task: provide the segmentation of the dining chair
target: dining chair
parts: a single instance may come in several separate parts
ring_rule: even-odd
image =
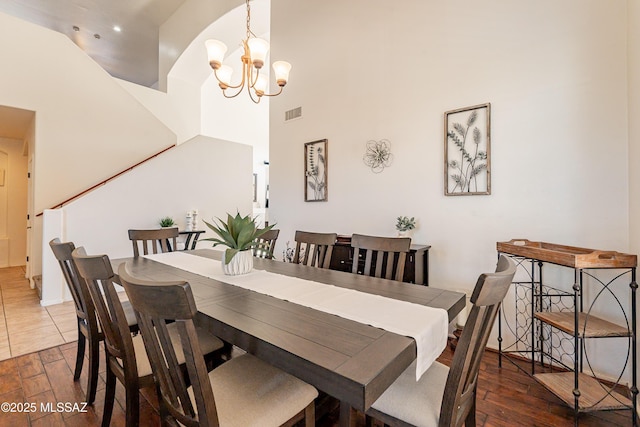
[[[160,403],[164,414],[163,423],[174,425],[209,427],[217,426],[234,427],[291,425],[304,417],[306,427],[315,426],[315,414],[314,399],[319,395],[315,388],[248,353],[233,358],[207,374],[201,350],[197,343],[194,322],[197,310],[190,285],[186,282],[151,282],[132,277],[127,273],[125,264],[119,267],[119,276],[139,317],[142,334],[160,390]],[[173,320],[180,334],[183,352],[186,356],[186,371],[177,369],[175,347],[169,344],[167,320]]]
[[[372,417],[392,426],[406,425],[425,426],[475,426],[476,396],[478,374],[481,360],[500,305],[510,286],[517,267],[509,257],[501,256],[495,273],[480,274],[470,299],[472,307],[453,357],[450,368],[436,361],[422,376],[417,382],[415,378],[415,361],[400,376],[373,404],[367,412],[367,426],[372,426]]]
[[[149,229],[148,230],[136,229],[128,230],[129,239],[132,241],[134,257],[138,257],[140,254],[139,246],[141,246],[144,255],[148,255],[150,250],[153,254],[175,251],[177,248],[177,238],[179,234],[179,231],[177,227],[173,227],[169,228]]]
[[[61,242],[58,237],[49,242],[52,251],[59,264],[75,305],[77,323],[78,337],[74,377],[74,381],[79,381],[84,362],[85,349],[88,345],[88,365],[86,402],[91,405],[95,399],[99,368],[99,343],[104,340],[104,335],[100,327],[88,289],[85,282],[80,276],[71,255],[76,246],[71,242]],[[127,324],[130,330],[137,331],[137,320],[134,312],[129,302],[123,302],[123,308]]]
[[[280,229],[271,229],[265,233],[259,238],[255,242],[256,245],[253,249],[253,254],[255,257],[262,258],[272,259],[274,258],[273,254],[275,246],[276,241],[279,235]]]
[[[402,238],[393,238],[361,235],[359,234],[353,234],[351,240],[351,245],[353,249],[353,260],[352,273],[360,273],[360,261],[361,250],[364,251],[364,267],[361,273],[365,275],[401,281],[403,280],[406,257],[411,245],[411,239],[406,237]]]
[[[141,335],[132,336],[125,322],[125,314],[114,284],[119,284],[111,266],[111,263],[107,255],[88,256],[83,248],[79,247],[71,253],[80,275],[85,281],[99,321],[104,333],[106,364],[107,364],[105,398],[102,422],[103,427],[109,426],[113,409],[117,378],[125,388],[126,400],[126,425],[130,427],[139,425],[139,389],[155,385],[154,378]],[[199,328],[195,333],[203,353],[210,355],[223,348],[223,342],[218,338]],[[175,346],[181,348],[178,343],[180,339],[176,325],[167,325],[171,342]],[[177,363],[183,365],[185,358],[182,351],[176,351]]]
[[[320,233],[300,231],[296,231],[295,236],[296,245],[293,262],[311,266],[315,266],[321,268],[329,268],[334,245],[337,240],[337,233]]]

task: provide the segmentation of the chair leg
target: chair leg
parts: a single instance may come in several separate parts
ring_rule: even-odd
[[[99,342],[94,342],[94,339],[88,339],[89,349],[89,369],[88,374],[87,397],[87,404],[91,405],[94,401],[96,392],[99,373]]]
[[[139,384],[137,380],[133,381],[126,379],[125,389],[126,393],[126,427],[137,427],[139,424]]]
[[[116,377],[107,364],[106,379],[106,384],[104,405],[102,423],[102,427],[108,427],[110,424],[114,403],[115,398],[116,384]]]
[[[171,421],[171,417],[169,412],[162,398],[161,391],[157,382],[154,382],[159,408],[159,412],[161,424],[162,427],[167,427],[172,426]]]
[[[475,408],[471,411],[470,411],[465,420],[465,426],[468,427],[475,427],[476,425]]]
[[[373,421],[373,417],[369,416],[370,415],[365,415],[365,426],[368,427],[373,427],[374,423]]]
[[[305,427],[314,427],[315,425],[315,401],[312,401],[305,409]]]
[[[470,409],[465,420],[465,426],[468,427],[475,427],[476,425],[476,397],[475,393],[477,389],[477,385],[476,384],[476,389],[474,389],[474,395],[472,396],[472,400]]]
[[[83,365],[85,348],[86,338],[83,334],[80,328],[80,324],[78,322],[78,337],[77,348],[76,361],[74,375],[74,381],[77,381],[80,377]]]

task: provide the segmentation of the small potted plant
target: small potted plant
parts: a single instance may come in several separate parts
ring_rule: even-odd
[[[396,226],[395,226],[399,236],[405,236],[408,231],[415,229],[416,225],[415,217],[408,218],[407,216],[398,216],[397,219]]]
[[[162,218],[161,218],[159,222],[159,225],[164,228],[167,227],[173,227],[175,224],[174,220],[171,217],[167,216]]]
[[[227,214],[227,222],[223,222],[219,217],[217,223],[210,223],[203,221],[218,237],[203,239],[214,242],[213,247],[220,245],[226,246],[227,248],[222,259],[222,264],[223,272],[228,275],[234,275],[245,274],[251,271],[253,267],[253,254],[251,250],[257,244],[256,240],[261,236],[272,228],[276,224],[260,229],[256,226],[255,219],[248,215],[243,217],[238,212],[235,217]]]

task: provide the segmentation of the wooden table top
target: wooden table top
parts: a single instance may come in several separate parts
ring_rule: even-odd
[[[224,340],[286,371],[358,410],[365,411],[416,357],[416,347],[413,339],[241,288],[201,276],[144,258],[113,260],[115,272],[120,263],[128,261],[129,272],[135,276],[152,280],[182,280],[190,282],[199,312],[199,323]],[[254,268],[281,274],[352,289],[447,310],[450,322],[465,306],[465,295],[440,289],[362,276],[343,272],[269,260],[254,258]],[[208,250],[193,250],[192,254],[219,259],[221,253]]]

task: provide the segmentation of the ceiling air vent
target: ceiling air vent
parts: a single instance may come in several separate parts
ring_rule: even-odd
[[[288,121],[302,117],[302,107],[298,107],[293,109],[292,109],[285,112],[285,122]]]

